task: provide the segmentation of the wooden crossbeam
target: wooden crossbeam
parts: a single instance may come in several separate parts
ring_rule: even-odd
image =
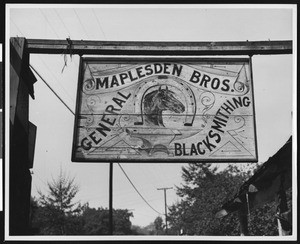
[[[281,54],[292,54],[292,40],[268,41],[253,41],[231,42],[158,42],[112,41],[96,41],[74,40],[57,40],[35,39],[26,39],[26,47],[29,53],[52,54],[61,54],[63,53],[83,55],[173,55],[193,55],[191,56],[200,55],[258,55]]]

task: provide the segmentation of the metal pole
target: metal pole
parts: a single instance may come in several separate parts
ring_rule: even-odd
[[[109,235],[113,235],[113,164],[114,163],[110,162],[109,177]]]
[[[164,190],[164,194],[165,208],[165,215],[166,229],[166,235],[168,231],[167,218],[167,203],[166,194],[166,190],[171,189],[173,188],[171,187],[167,188],[157,188],[157,190]]]

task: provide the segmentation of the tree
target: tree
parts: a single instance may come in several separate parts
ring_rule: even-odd
[[[84,233],[88,235],[108,235],[109,233],[109,214],[108,210],[101,208],[96,209],[94,208],[90,208],[86,205],[83,211],[82,216],[84,222],[83,229]]]
[[[39,233],[39,229],[36,224],[33,223],[36,222],[37,216],[37,214],[39,210],[39,206],[38,201],[35,197],[31,197],[30,200],[30,211],[29,218],[30,230],[31,234],[37,234]]]
[[[163,220],[159,215],[154,221],[155,231],[156,229],[156,235],[163,235],[164,233],[164,229]]]
[[[89,235],[109,235],[109,210],[106,208],[100,208],[96,209],[94,208],[90,208],[87,204],[84,208],[82,215],[83,221],[83,230],[84,234]],[[130,218],[134,215],[126,209],[113,209],[113,235],[128,235],[132,234]]]
[[[130,217],[133,217],[133,214],[126,209],[115,209],[117,210],[113,210],[113,222],[114,234],[117,235],[128,235],[132,234],[132,230],[131,229],[132,225],[130,221]]]
[[[39,199],[31,198],[31,225],[33,234],[56,235],[109,235],[109,210],[106,208],[90,208],[88,203],[85,203],[82,207],[80,203],[75,203],[74,199],[79,189],[78,185],[75,182],[75,178],[70,178],[61,172],[57,179],[52,179],[52,182],[47,182],[48,189],[48,193],[44,194],[39,190]],[[129,235],[133,234],[130,218],[134,215],[126,209],[113,209],[113,235]],[[36,228],[40,229],[36,234]]]
[[[143,227],[136,225],[132,225],[131,229],[132,231],[132,235],[146,235],[146,233]]]
[[[154,223],[153,222],[148,225],[143,227],[142,227],[134,225],[133,225],[131,229],[132,229],[132,235],[155,235],[156,232]]]
[[[39,193],[38,206],[35,210],[35,216],[32,222],[33,226],[37,226],[40,230],[40,234],[51,235],[57,235],[80,234],[81,225],[82,225],[80,217],[82,210],[80,203],[74,203],[74,198],[78,192],[79,188],[77,184],[75,184],[75,178],[68,177],[63,173],[61,171],[57,179],[52,179],[52,182],[47,182],[48,190],[48,194],[43,194],[40,190]]]
[[[214,217],[215,212],[219,209],[223,202],[230,199],[237,192],[239,187],[245,180],[249,178],[251,174],[256,167],[256,165],[248,165],[248,169],[243,169],[233,164],[229,164],[228,167],[221,171],[214,165],[210,163],[191,163],[186,167],[182,167],[182,177],[185,183],[176,188],[177,194],[183,199],[177,203],[172,205],[169,209],[169,214],[168,219],[170,227],[169,234],[205,235],[239,235],[238,222],[237,214],[230,215],[225,218],[219,220]]]

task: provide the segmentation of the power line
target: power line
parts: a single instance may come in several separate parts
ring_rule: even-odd
[[[89,38],[89,36],[85,28],[84,27],[82,22],[81,21],[81,20],[78,15],[75,9],[73,9],[73,10],[81,25],[84,31],[88,38]]]
[[[66,26],[64,22],[59,14],[55,8],[54,10],[55,12],[58,17],[67,31],[69,34],[70,35],[71,34],[67,27]]]
[[[46,186],[48,186],[48,184],[43,180],[41,178],[37,173],[33,171],[32,173],[35,177],[36,175],[38,179]]]
[[[57,33],[52,26],[51,22],[49,20],[42,11],[43,10],[39,9],[41,13],[44,17],[44,18],[57,37],[58,38],[60,38]],[[12,18],[11,21],[15,26],[20,33],[21,34],[25,37],[26,36],[20,29],[16,23],[15,23]],[[55,12],[66,29],[68,33],[69,32],[70,33],[66,26],[65,26],[64,22],[54,8]],[[39,58],[44,64],[48,70],[52,73],[53,77],[57,79],[58,78],[54,76],[52,72],[41,58],[39,56]],[[73,100],[63,86],[60,85],[60,83],[58,84],[64,89],[66,93],[73,102],[74,102]],[[74,59],[74,63],[72,62],[76,68],[77,68],[79,64]]]
[[[43,12],[41,9],[39,9],[42,14],[44,17],[46,21],[50,27],[57,37],[58,39],[59,37],[59,36],[53,27],[51,23],[47,17]],[[56,16],[57,15],[64,26],[69,34],[70,34],[70,32],[66,27],[64,23],[61,18],[56,11],[55,9]],[[72,55],[71,58],[72,60]],[[64,57],[66,57],[65,55]]]
[[[52,27],[51,23],[41,9],[39,8],[40,11],[44,17],[46,21],[49,25],[50,27],[57,37],[58,39],[59,37],[57,33],[53,27]]]
[[[56,9],[54,9],[55,12],[58,17],[62,23],[64,27],[67,31],[69,34],[69,38],[71,34],[70,30],[69,30],[64,22],[64,21],[61,17]],[[78,67],[78,65],[79,65],[74,59],[74,61]]]
[[[119,162],[118,164],[119,166],[128,180],[135,190],[144,201],[150,208],[160,215],[164,215],[162,214],[153,208],[141,194],[137,189],[126,173],[120,164]]]
[[[39,56],[38,57],[42,62],[46,68],[56,80],[59,80],[59,78],[57,78],[57,77],[48,66],[43,59]],[[74,100],[69,94],[66,90],[60,83],[61,82],[58,82],[59,86],[64,90],[66,94],[72,101],[73,103],[74,101]]]
[[[65,106],[74,116],[75,114],[71,109],[59,96],[51,87],[45,80],[36,70],[30,63],[29,65],[30,67],[40,78],[47,86],[54,94]]]
[[[44,17],[46,21],[50,27],[57,37],[58,39],[59,37],[59,36],[53,27],[51,23],[47,17],[39,7],[39,9],[40,11]],[[64,59],[65,58],[68,56],[64,55]],[[65,63],[66,65],[66,60]],[[64,54],[63,52],[62,54]]]
[[[102,28],[99,20],[93,8],[92,11],[96,19],[102,33],[105,39],[106,39],[105,33],[104,32]]]
[[[22,33],[22,32],[17,25],[13,20],[12,18],[11,21],[15,26],[22,36],[23,35],[25,37],[24,33]]]

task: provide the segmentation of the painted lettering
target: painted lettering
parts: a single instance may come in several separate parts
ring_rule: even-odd
[[[200,79],[201,73],[195,70],[194,70],[192,75],[189,81],[193,82],[194,83],[198,83]]]
[[[81,142],[81,147],[85,150],[90,150],[92,146],[92,142],[87,139],[89,138],[86,137],[82,139]]]
[[[113,126],[115,123],[116,119],[114,118],[111,122],[111,117],[106,117],[110,115],[104,114],[101,119],[101,121],[102,121],[108,124]]]
[[[110,88],[111,86],[111,88],[115,86],[119,86],[119,84],[118,80],[116,76],[112,76],[111,84]]]
[[[96,135],[95,137],[96,131],[94,131],[90,134],[89,135],[89,136],[95,144],[97,144],[101,142],[102,138],[97,139]]]
[[[223,131],[222,127],[226,126],[226,123],[221,123],[223,122],[218,121],[215,119],[213,119],[213,125],[210,127],[222,133],[224,133],[224,129]]]
[[[145,74],[142,74],[143,70],[142,72],[143,67],[138,67],[137,69],[136,67],[137,74],[139,78],[142,78],[146,76]]]
[[[104,88],[102,87],[108,88],[108,77],[104,77],[102,81],[101,78],[96,78],[96,89]]]
[[[106,137],[107,135],[105,131],[106,131],[108,132],[112,130],[103,124],[101,123],[97,124],[100,126],[95,129],[104,136]]]
[[[126,73],[121,73],[120,75],[119,73],[121,83],[124,84],[125,83],[125,79],[129,78],[128,77],[128,74]]]
[[[172,75],[177,76],[179,77],[181,74],[183,66],[181,65],[178,66],[177,64],[174,64],[173,71],[172,70]]]

